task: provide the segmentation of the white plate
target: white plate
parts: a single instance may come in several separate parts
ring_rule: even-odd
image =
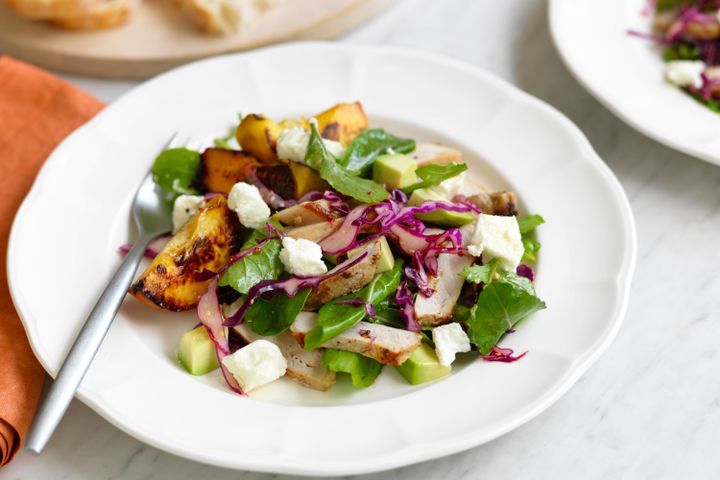
[[[720,165],[720,115],[708,109],[677,88],[666,83],[663,76],[664,65],[661,57],[662,49],[649,41],[628,34],[628,30],[650,32],[651,15],[644,14],[648,0],[550,0],[549,15],[550,26],[555,43],[565,63],[581,83],[605,106],[632,127],[659,142],[685,153]]]
[[[125,303],[77,395],[116,426],[149,444],[198,461],[240,469],[314,475],[355,474],[393,468],[454,453],[496,438],[536,416],[560,397],[599,356],[618,331],[625,310],[636,253],[635,229],[630,208],[619,184],[577,128],[557,111],[489,74],[458,62],[414,52],[332,44],[310,43],[275,47],[250,53],[218,57],[182,67],[144,84],[114,103],[63,142],[48,159],[17,216],[10,239],[8,266],[12,295],[39,360],[54,375],[72,339],[119,260],[116,248],[129,239],[129,206],[133,192],[156,153],[174,130],[205,138],[225,131],[238,112],[263,112],[276,117],[312,113],[340,101],[361,99],[373,123],[423,140],[439,140],[463,149],[473,172],[494,187],[518,190],[525,210],[542,213],[549,222],[539,230],[543,247],[537,289],[550,307],[527,321],[502,344],[530,354],[513,365],[475,361],[459,365],[451,377],[413,389],[390,367],[373,387],[359,392],[342,383],[327,393],[313,392],[284,379],[243,399],[228,391],[216,373],[199,379],[185,374],[174,359],[180,335],[197,321],[191,314],[154,313],[131,299]]]

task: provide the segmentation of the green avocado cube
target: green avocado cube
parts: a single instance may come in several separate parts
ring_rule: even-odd
[[[181,339],[178,354],[178,358],[183,367],[192,375],[203,375],[219,367],[216,354],[216,349],[204,326],[200,326],[185,333]]]
[[[391,270],[394,266],[394,256],[385,237],[379,237],[380,247],[380,259],[377,265],[376,274],[385,272]],[[348,251],[348,258],[351,258],[363,252],[366,245],[362,245],[352,250]]]
[[[450,374],[452,370],[452,366],[445,366],[440,364],[435,351],[424,343],[415,349],[408,359],[401,365],[396,367],[399,373],[412,385],[416,385],[432,381],[446,376]]]
[[[373,165],[373,180],[378,183],[385,185],[388,190],[403,188],[411,185],[417,182],[417,177],[415,173],[417,166],[417,161],[409,156],[398,154],[385,154],[377,157]]]
[[[468,212],[457,212],[438,209],[432,212],[416,214],[415,217],[425,222],[431,223],[439,226],[450,227],[458,227],[473,222],[474,218],[473,214]],[[409,206],[418,206],[427,201],[448,201],[441,195],[428,188],[415,190],[411,195],[408,202]]]

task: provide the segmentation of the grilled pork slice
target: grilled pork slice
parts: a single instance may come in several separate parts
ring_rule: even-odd
[[[478,207],[484,214],[504,216],[513,216],[518,214],[517,206],[518,202],[516,193],[511,191],[500,191],[502,192],[485,193],[481,193],[470,196],[467,200]]]
[[[338,218],[328,221],[315,223],[305,226],[292,228],[285,231],[286,234],[291,237],[297,239],[306,239],[317,243],[321,240],[337,230],[342,224],[345,218]]]
[[[377,324],[362,321],[325,343],[322,347],[355,352],[374,359],[384,364],[395,365],[401,365],[419,345],[422,337],[418,333]],[[317,313],[301,312],[289,330],[297,341],[303,345],[305,335],[316,326]]]
[[[316,390],[325,391],[336,382],[336,375],[325,366],[322,361],[322,350],[318,349],[306,351],[290,333],[286,332],[274,337],[261,336],[254,333],[248,325],[244,323],[232,328],[248,343],[258,339],[262,339],[270,341],[278,346],[288,363],[286,374],[303,385]]]
[[[409,155],[417,160],[418,166],[423,166],[429,164],[435,164],[458,163],[461,161],[461,152],[458,150],[438,144],[432,143],[421,143],[416,146],[416,150]]]
[[[380,241],[377,239],[368,243],[366,250],[368,254],[356,264],[338,275],[330,275],[335,271],[341,270],[349,263],[354,261],[353,257],[338,265],[328,273],[329,277],[321,282],[311,293],[306,302],[305,307],[310,310],[319,307],[333,299],[350,292],[358,290],[371,281],[375,274],[380,257]]]
[[[301,203],[279,211],[272,216],[285,225],[293,227],[298,227],[335,219],[343,216],[342,212],[332,208],[330,204],[327,200],[321,199],[319,200],[309,201]]]
[[[434,293],[428,298],[418,293],[415,303],[415,314],[418,321],[421,325],[439,325],[447,323],[451,320],[454,307],[460,295],[464,281],[464,279],[460,274],[465,267],[472,265],[474,260],[472,256],[449,254],[443,253],[438,256],[438,277],[433,279]]]

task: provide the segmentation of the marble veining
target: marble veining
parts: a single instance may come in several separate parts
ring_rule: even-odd
[[[458,58],[489,70],[560,109],[584,131],[595,148],[619,178],[630,199],[638,226],[639,256],[626,322],[610,349],[557,404],[531,422],[494,442],[444,459],[368,476],[362,479],[567,479],[635,479],[720,478],[720,357],[718,353],[720,327],[720,169],[657,144],[624,125],[581,88],[561,62],[553,46],[547,26],[545,2],[537,0],[442,0],[399,0],[394,7],[340,41],[412,47]],[[232,471],[203,465],[167,454],[127,436],[76,400],[46,452],[38,458],[23,452],[0,475],[4,479],[141,479],[206,480],[290,478],[281,476]],[[64,77],[105,101],[112,101],[136,83]]]

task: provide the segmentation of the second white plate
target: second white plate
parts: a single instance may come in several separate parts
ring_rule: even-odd
[[[501,344],[529,354],[519,362],[506,364],[477,361],[456,367],[453,375],[436,383],[412,388],[390,367],[372,387],[359,392],[340,384],[327,393],[314,392],[284,379],[243,398],[228,391],[217,373],[198,378],[187,375],[175,360],[180,335],[196,322],[195,315],[155,312],[128,298],[79,390],[80,398],[118,427],[155,446],[195,460],[238,469],[313,475],[358,474],[397,467],[446,455],[484,443],[528,421],[556,401],[600,355],[618,331],[625,310],[636,253],[634,225],[629,205],[619,184],[576,127],[555,110],[489,74],[464,64],[416,52],[311,42],[210,59],[182,67],[144,84],[114,103],[63,142],[49,158],[14,221],[7,261],[12,295],[35,352],[46,369],[54,375],[86,315],[119,261],[116,248],[130,238],[129,209],[132,194],[156,153],[174,130],[204,138],[224,133],[239,112],[262,112],[274,117],[312,113],[340,101],[362,100],[372,124],[423,140],[441,141],[462,149],[472,172],[494,188],[512,188],[520,194],[524,210],[543,214],[548,222],[540,229],[541,253],[537,290],[550,307],[525,322]]]
[[[651,42],[628,34],[629,30],[649,33],[651,17],[643,14],[648,4],[648,0],[550,0],[549,20],[554,41],[565,62],[576,77],[595,97],[620,118],[634,128],[657,141],[690,155],[720,165],[720,115],[708,109],[677,88],[665,83],[660,48]]]

